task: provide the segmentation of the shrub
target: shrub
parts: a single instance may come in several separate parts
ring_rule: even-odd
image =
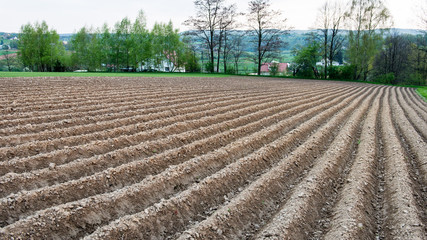
[[[395,77],[394,73],[389,73],[385,74],[382,74],[378,76],[373,80],[376,82],[386,84],[393,84],[395,81]]]
[[[328,69],[329,78],[331,79],[342,80],[351,80],[354,72],[354,66],[352,65],[346,65],[342,66],[329,66]]]
[[[212,62],[209,62],[205,63],[205,71],[210,72],[211,72],[213,67],[213,63]]]
[[[274,63],[271,64],[269,68],[269,72],[271,76],[276,76],[278,74],[279,68],[279,64],[274,62]]]
[[[423,79],[422,75],[418,73],[411,73],[413,74],[409,74],[409,75],[405,80],[405,84],[414,85],[423,86],[427,85],[426,80],[427,79]]]
[[[235,67],[228,67],[226,71],[226,74],[235,74],[236,72],[234,68]]]
[[[341,78],[341,74],[340,69],[342,67],[334,66],[329,66],[328,69],[329,78],[332,79],[339,79]]]

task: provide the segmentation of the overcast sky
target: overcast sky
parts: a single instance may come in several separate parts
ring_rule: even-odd
[[[155,22],[167,22],[172,19],[174,26],[182,30],[187,30],[182,24],[189,16],[194,15],[195,11],[193,0],[65,0],[0,0],[0,31],[5,32],[19,32],[20,28],[23,24],[32,23],[45,20],[50,28],[57,30],[58,33],[73,33],[84,26],[101,27],[105,22],[111,27],[118,21],[127,16],[133,21],[141,8],[147,16],[148,27],[151,28]],[[281,11],[288,20],[288,24],[292,26],[296,29],[304,30],[313,27],[319,7],[323,4],[325,0],[271,0],[273,7]],[[385,0],[386,3],[394,18],[394,27],[401,28],[410,28],[415,29],[419,28],[418,21],[418,10],[420,5],[427,5],[427,0]],[[226,0],[230,3],[236,3],[240,12],[246,12],[249,0]]]

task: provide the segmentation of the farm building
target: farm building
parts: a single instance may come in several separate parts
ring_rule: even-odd
[[[287,72],[288,67],[288,63],[281,63],[274,61],[270,62],[272,63],[264,63],[261,67],[261,74],[264,75],[270,75],[270,74],[272,70],[272,68],[276,63],[278,67],[277,71],[277,75],[282,75]]]

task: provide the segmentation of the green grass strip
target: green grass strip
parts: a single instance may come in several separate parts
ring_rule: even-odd
[[[117,73],[95,72],[78,73],[72,72],[0,72],[0,77],[4,77],[8,78],[9,77],[174,77],[172,78],[181,77],[214,77],[221,78],[228,77],[231,75],[221,74],[215,74],[193,73]]]
[[[416,91],[424,100],[425,101],[427,102],[427,87],[418,87]]]

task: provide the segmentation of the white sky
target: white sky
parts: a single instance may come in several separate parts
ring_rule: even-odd
[[[167,22],[172,19],[174,26],[182,30],[187,30],[182,24],[189,16],[194,15],[195,11],[193,0],[65,0],[0,0],[0,32],[19,32],[21,26],[28,23],[45,20],[50,28],[57,30],[58,33],[73,33],[85,26],[101,27],[105,22],[111,27],[126,16],[134,20],[140,8],[145,12],[147,19],[148,27],[151,28],[155,22]],[[292,26],[296,29],[306,30],[315,25],[314,24],[319,7],[323,4],[325,0],[271,0],[274,8],[282,11],[284,16],[288,19],[288,25]],[[400,28],[407,28],[418,29],[418,10],[421,5],[427,6],[427,0],[385,0],[386,3],[393,16],[395,27]],[[236,3],[239,11],[246,12],[249,0],[226,0],[230,3]]]

